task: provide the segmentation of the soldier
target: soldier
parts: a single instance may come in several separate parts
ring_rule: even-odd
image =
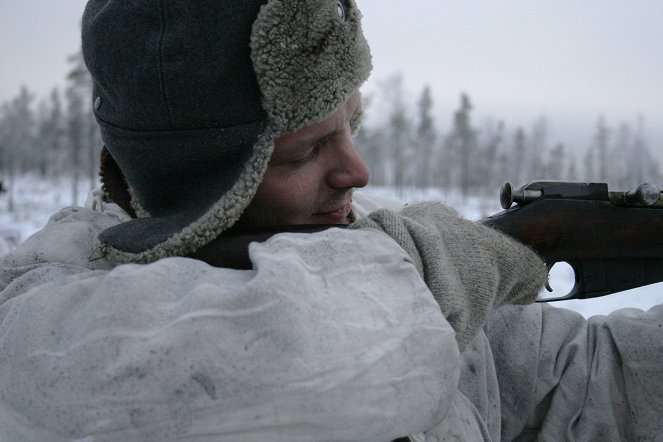
[[[66,208],[53,216],[46,227],[0,261],[0,440],[246,441],[423,440],[602,439],[654,440],[661,431],[663,312],[659,306],[648,313],[625,312],[589,321],[572,312],[532,303],[546,278],[545,265],[531,250],[490,229],[463,219],[440,203],[423,203],[402,208],[364,198],[356,189],[365,186],[370,176],[351,139],[361,120],[359,88],[368,76],[372,65],[355,0],[136,0],[90,0],[83,15],[83,54],[94,81],[93,104],[105,145],[102,157],[102,186],[84,208]],[[251,271],[214,267],[191,257],[227,230],[276,224],[340,224],[350,228],[331,228],[315,234],[284,233],[250,247]]]

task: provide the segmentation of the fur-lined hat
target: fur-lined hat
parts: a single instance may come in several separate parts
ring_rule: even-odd
[[[269,162],[277,136],[317,123],[332,113],[350,97],[368,77],[371,69],[370,52],[360,27],[360,13],[353,0],[100,0],[89,0],[83,16],[82,40],[85,62],[92,75],[94,112],[110,159],[118,165],[125,181],[136,218],[106,230],[99,237],[109,258],[117,262],[150,262],[163,257],[189,255],[235,224],[253,197]]]

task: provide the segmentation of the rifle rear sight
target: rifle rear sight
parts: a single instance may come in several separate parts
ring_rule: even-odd
[[[520,206],[524,206],[544,196],[569,199],[596,200],[610,201],[614,206],[631,207],[663,207],[663,196],[657,186],[646,182],[639,185],[635,191],[622,192],[608,191],[607,184],[603,183],[595,183],[552,181],[535,181],[529,182],[519,189],[514,191],[510,183],[505,181],[500,190],[500,204],[503,209],[508,209],[515,203]]]

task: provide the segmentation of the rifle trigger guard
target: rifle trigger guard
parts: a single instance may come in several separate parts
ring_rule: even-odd
[[[546,263],[547,279],[546,277],[545,288],[548,292],[553,292],[553,290],[550,284],[550,271],[555,264],[556,263],[548,264],[550,263]]]

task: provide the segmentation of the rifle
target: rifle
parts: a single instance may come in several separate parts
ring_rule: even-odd
[[[482,220],[482,224],[496,229],[529,246],[542,257],[549,269],[557,262],[567,262],[575,274],[575,285],[567,295],[544,300],[549,301],[593,298],[663,281],[663,195],[654,185],[643,183],[633,192],[609,192],[607,183],[593,183],[546,181],[536,181],[527,183],[515,192],[509,183],[504,184],[500,192],[500,201],[504,211]]]
[[[478,222],[502,232],[528,246],[538,253],[550,269],[557,262],[567,262],[575,274],[575,285],[567,295],[544,300],[547,301],[593,298],[663,281],[663,194],[655,186],[645,183],[632,192],[609,192],[607,183],[595,183],[548,181],[532,181],[514,191],[509,182],[505,183],[500,190],[500,200],[503,210]],[[315,233],[337,225],[273,226],[249,230],[231,229],[190,256],[205,261],[215,266],[248,270],[252,267],[248,254],[248,243],[264,241],[276,233],[287,232]]]

